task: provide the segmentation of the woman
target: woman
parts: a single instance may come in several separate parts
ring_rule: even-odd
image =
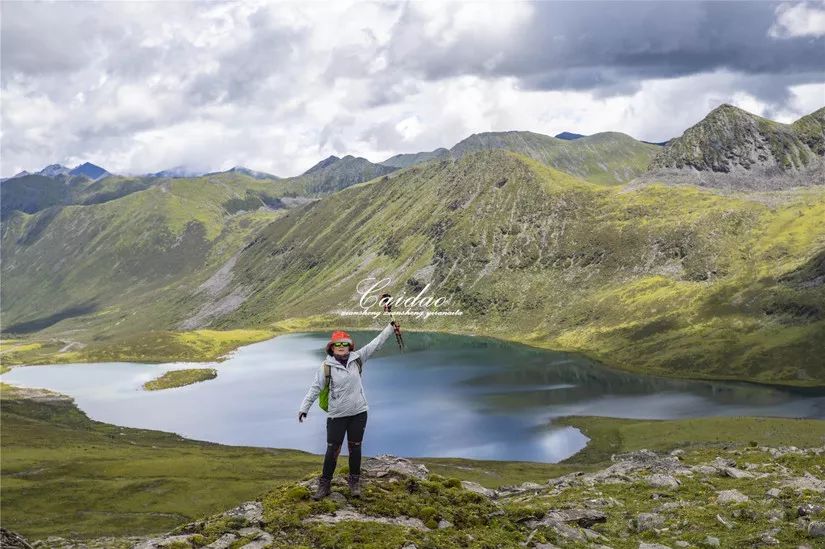
[[[343,331],[334,331],[327,345],[324,363],[320,366],[299,410],[298,416],[299,422],[303,421],[313,403],[325,385],[325,371],[324,364],[328,364],[331,378],[329,393],[327,425],[327,447],[317,492],[311,497],[317,500],[327,496],[331,491],[331,482],[345,433],[347,437],[349,454],[349,470],[348,483],[352,496],[360,497],[360,485],[361,445],[366,424],[368,407],[361,379],[361,369],[371,355],[384,344],[386,340],[394,331],[395,322],[391,322],[377,337],[359,350],[355,351],[355,344],[349,334]]]

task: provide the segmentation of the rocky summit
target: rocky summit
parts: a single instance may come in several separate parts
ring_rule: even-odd
[[[800,549],[824,546],[825,536],[825,447],[811,448],[750,446],[749,447],[687,448],[661,453],[645,450],[613,455],[609,466],[591,472],[573,472],[541,483],[531,482],[495,488],[432,473],[423,465],[390,454],[365,459],[362,468],[363,496],[351,498],[344,475],[334,476],[332,495],[318,502],[309,498],[318,480],[315,474],[297,482],[280,484],[255,500],[244,502],[230,510],[187,523],[166,534],[145,538],[108,538],[76,540],[53,537],[29,543],[14,533],[3,530],[3,546],[64,549],[121,548],[146,549],[205,547],[212,549],[243,548],[250,549],[312,547],[333,548],[356,547],[411,549],[477,547],[553,549],[569,547],[650,549],[724,547],[791,547]]]
[[[644,181],[661,181],[742,190],[773,190],[798,186],[825,184],[825,108],[820,109],[790,124],[784,124],[763,118],[731,105],[724,104],[711,111],[703,120],[686,130],[683,135],[671,141],[652,159],[648,172],[638,179]]]

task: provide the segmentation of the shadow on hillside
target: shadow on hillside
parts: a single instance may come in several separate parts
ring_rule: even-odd
[[[65,319],[84,315],[96,311],[99,306],[93,302],[78,305],[64,309],[51,315],[28,321],[16,323],[7,327],[2,328],[1,333],[5,335],[16,334],[25,334],[35,332],[44,329],[57,323]]]

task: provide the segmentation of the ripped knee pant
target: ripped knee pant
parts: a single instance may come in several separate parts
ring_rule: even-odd
[[[329,450],[331,449],[334,456],[336,458],[339,456],[342,446],[341,444],[337,444],[330,442],[327,443],[328,447],[328,451]]]

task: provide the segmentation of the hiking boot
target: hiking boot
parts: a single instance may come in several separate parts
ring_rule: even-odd
[[[360,482],[360,475],[355,475],[350,473],[348,476],[348,483],[351,494],[354,497],[361,497]]]
[[[327,479],[323,477],[319,477],[318,489],[315,494],[310,497],[314,500],[319,500],[325,497],[330,495],[331,491],[331,479]]]

